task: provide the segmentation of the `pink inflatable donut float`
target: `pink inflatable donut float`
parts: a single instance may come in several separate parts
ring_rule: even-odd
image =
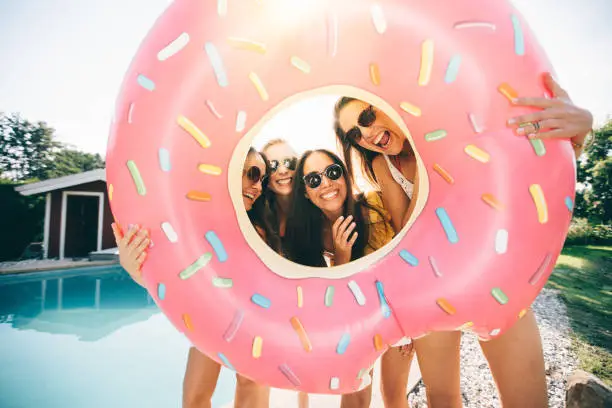
[[[196,347],[219,362],[263,384],[318,393],[348,393],[364,387],[369,369],[386,348],[405,337],[415,338],[432,331],[471,329],[485,340],[500,335],[521,317],[544,285],[561,250],[571,218],[575,183],[573,152],[568,141],[530,141],[506,128],[506,120],[529,110],[511,105],[511,98],[544,94],[539,74],[551,68],[524,20],[507,1],[465,0],[460,2],[343,0],[302,2],[285,0],[214,1],[176,0],[169,6],[144,41],[126,75],[117,104],[107,155],[107,178],[112,211],[121,225],[138,224],[150,229],[154,243],[142,271],[147,288],[167,317]],[[384,109],[405,132],[419,156],[420,186],[417,209],[407,227],[386,247],[358,261],[332,268],[308,268],[279,257],[258,238],[242,206],[240,178],[247,150],[259,127],[286,103],[321,93],[354,96]]]

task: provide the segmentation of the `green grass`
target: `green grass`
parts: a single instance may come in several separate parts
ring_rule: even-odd
[[[549,279],[547,286],[561,291],[561,295],[567,307],[568,313],[574,333],[573,338],[573,345],[580,362],[580,368],[592,373],[612,387],[612,246],[569,246],[564,249],[558,260],[555,271]]]

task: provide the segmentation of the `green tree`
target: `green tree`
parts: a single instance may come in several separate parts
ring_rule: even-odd
[[[64,145],[55,139],[55,130],[43,122],[33,123],[23,118],[18,114],[12,114],[8,115],[0,113],[0,174],[0,178],[24,182],[50,179],[105,167],[104,161],[100,155],[82,152],[72,147]]]
[[[595,131],[595,142],[586,150],[584,159],[580,162],[578,169],[578,181],[583,184],[584,190],[577,194],[576,201],[576,216],[581,217],[586,217],[593,222],[607,224],[612,223],[612,119],[603,126]]]
[[[0,112],[0,177],[16,181],[18,180],[39,179],[53,149],[58,148],[60,144],[53,140],[54,130],[43,122],[33,123],[23,118],[17,113],[7,115]]]

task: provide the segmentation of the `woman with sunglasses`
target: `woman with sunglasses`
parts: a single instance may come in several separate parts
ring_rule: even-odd
[[[273,248],[278,248],[279,244],[272,230],[266,223],[265,208],[261,195],[268,172],[267,164],[262,155],[252,148],[248,152],[243,170],[242,183],[242,191],[243,203],[251,221],[260,236]],[[217,382],[221,367],[218,363],[199,351],[195,347],[191,347],[189,351],[186,370],[183,385],[183,408],[211,408],[211,401]],[[130,227],[124,236],[115,223],[112,225],[119,251],[121,265],[138,284],[144,287],[144,283],[141,275],[141,267],[146,258],[146,250],[150,244],[148,231],[137,226]],[[236,373],[237,383],[234,404],[235,408],[269,408],[269,387],[261,386]]]
[[[296,168],[291,210],[288,217],[285,238],[285,245],[288,259],[307,266],[324,267],[344,264],[362,257],[375,251],[391,241],[395,233],[388,221],[390,216],[385,212],[378,194],[374,193],[366,197],[362,195],[354,196],[352,184],[346,176],[347,172],[344,163],[334,154],[326,150],[307,151],[299,161]],[[343,395],[341,407],[370,407],[371,386],[359,392]],[[400,356],[397,352],[387,352],[383,357],[382,365],[383,377],[396,374],[392,372],[385,372],[389,367],[389,361]]]
[[[335,107],[335,131],[347,161],[349,173],[352,178],[355,170],[351,162],[351,152],[355,150],[361,158],[363,171],[368,178],[380,187],[384,204],[391,214],[393,226],[397,231],[405,225],[410,215],[412,194],[417,191],[414,183],[417,178],[416,159],[409,143],[399,128],[389,117],[366,102],[347,97],[341,97]],[[481,343],[481,348],[488,361],[504,407],[547,407],[547,394],[542,345],[534,315],[531,310],[504,334],[493,340]],[[558,138],[571,140],[577,157],[581,154],[585,139],[592,129],[593,118],[589,112],[574,105],[567,94],[553,79],[550,75],[546,74],[543,81],[553,98],[519,98],[513,102],[518,106],[534,106],[543,110],[508,120],[508,126],[517,127],[517,133],[532,138]],[[422,377],[427,389],[428,402],[430,407],[462,407],[460,387],[460,348],[461,332],[434,332],[414,341]],[[404,388],[398,398],[407,398]],[[541,128],[548,131],[538,133]]]

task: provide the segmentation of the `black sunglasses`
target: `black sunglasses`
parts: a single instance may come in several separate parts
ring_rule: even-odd
[[[373,124],[376,119],[376,113],[373,106],[369,105],[368,107],[362,111],[358,117],[358,122],[359,126],[364,127],[369,127]],[[346,132],[345,137],[356,142],[360,140],[362,136],[360,129],[356,126]]]
[[[264,185],[266,181],[267,177],[267,175],[263,174],[259,167],[255,166],[251,166],[245,173],[248,179],[252,182],[256,184],[256,183],[261,181],[262,185]]]
[[[325,168],[322,172],[312,172],[304,176],[303,179],[307,186],[312,189],[316,189],[321,185],[322,181],[322,176],[325,175],[328,179],[333,181],[337,180],[342,177],[343,173],[342,167],[338,164],[334,163]]]
[[[271,173],[273,173],[277,171],[281,164],[286,168],[289,170],[293,171],[296,169],[297,165],[297,158],[295,157],[288,157],[283,159],[279,162],[278,160],[271,160],[269,161],[269,165]]]

